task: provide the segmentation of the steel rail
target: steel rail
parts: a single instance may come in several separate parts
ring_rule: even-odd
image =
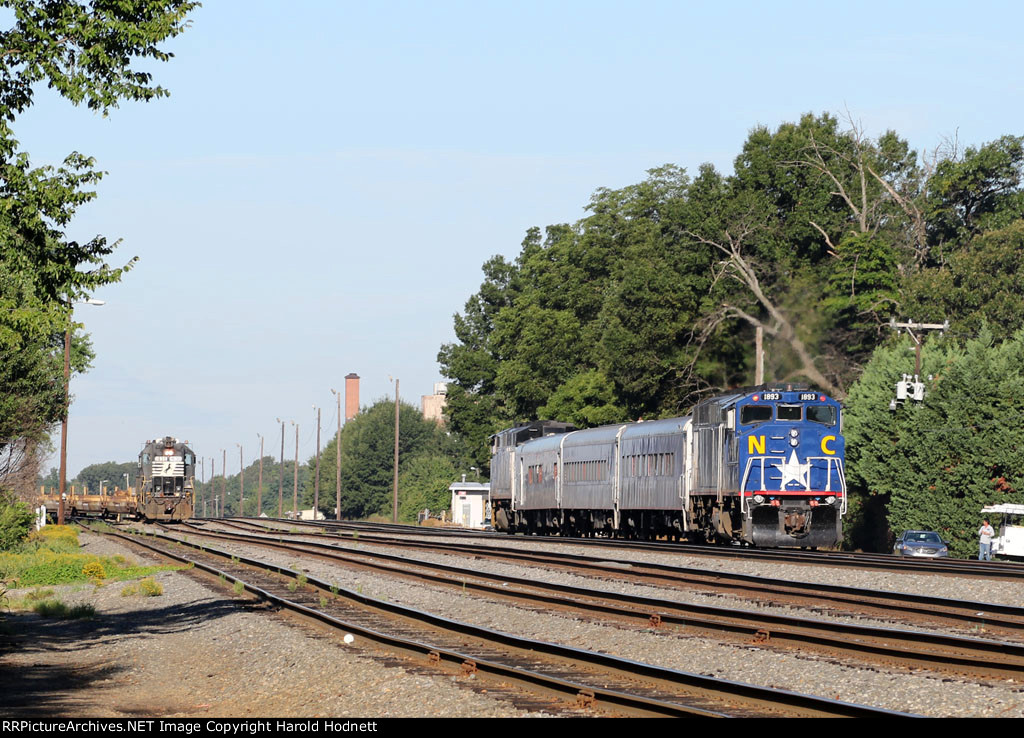
[[[197,535],[304,554],[422,581],[473,590],[495,596],[642,621],[646,626],[672,625],[745,637],[763,645],[780,644],[860,657],[867,655],[885,661],[984,678],[1021,679],[1024,674],[1024,644],[952,635],[878,627],[679,602],[656,598],[488,573],[391,554],[352,549],[314,541],[286,541],[251,534],[204,530],[196,526],[189,526]],[[411,570],[410,566],[453,574],[458,578]],[[639,610],[604,604],[600,601],[623,603]],[[509,589],[508,585],[523,586],[526,590]],[[550,592],[572,596],[557,597]]]
[[[368,531],[435,537],[520,541],[603,548],[638,550],[698,557],[766,561],[797,565],[827,565],[840,567],[908,573],[938,574],[1008,580],[1024,580],[1024,563],[1005,561],[986,562],[967,559],[904,557],[887,554],[834,551],[811,551],[792,549],[765,549],[719,545],[598,538],[578,538],[555,536],[509,535],[501,533],[415,526],[403,524],[268,519],[282,524],[323,527],[330,529]]]
[[[589,573],[673,586],[701,587],[730,593],[779,598],[813,599],[818,607],[826,604],[852,606],[862,612],[866,609],[883,611],[888,618],[896,614],[952,623],[974,630],[998,628],[1024,635],[1024,608],[996,603],[986,603],[882,590],[878,591],[818,582],[810,583],[716,570],[712,571],[659,563],[630,561],[563,552],[548,552],[504,546],[396,539],[370,535],[351,535],[333,534],[339,538],[380,545],[517,561],[541,566],[583,570]],[[216,521],[220,523],[272,531],[280,535],[311,535],[272,528],[250,521]]]
[[[587,703],[605,703],[620,708],[661,715],[738,716],[771,715],[830,716],[914,716],[908,714],[782,690],[702,676],[558,644],[529,639],[460,622],[358,593],[280,566],[158,534],[152,536],[168,544],[167,548],[155,546],[148,536],[107,533],[178,560],[193,563],[195,567],[233,582],[241,582],[247,591],[274,604],[339,629],[397,649],[426,656],[431,661],[458,665],[464,670],[479,671],[568,694]],[[302,581],[334,597],[344,598],[346,606],[363,608],[363,623],[351,619],[343,620],[325,611],[326,596],[319,607],[312,607],[242,579],[243,570],[257,570]],[[392,635],[365,624],[366,612],[384,613],[416,625],[414,637]],[[459,648],[423,641],[424,626],[440,638],[440,632],[458,633]],[[170,549],[188,546],[201,555],[229,560],[230,566],[221,568]],[[480,640],[475,647],[466,638]],[[537,661],[540,654],[547,662]],[[721,704],[732,700],[731,707]]]

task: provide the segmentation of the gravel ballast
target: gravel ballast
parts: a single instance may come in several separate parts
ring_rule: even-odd
[[[521,700],[514,703],[469,677],[439,674],[395,659],[290,622],[236,596],[229,588],[197,581],[194,573],[175,571],[155,574],[165,591],[158,597],[121,596],[123,582],[55,588],[66,604],[89,603],[97,609],[94,620],[48,621],[23,612],[7,618],[13,632],[0,655],[0,706],[11,715],[98,717],[386,717],[407,716],[492,717],[545,714],[520,708],[537,706]],[[676,630],[630,627],[488,599],[471,593],[388,575],[358,571],[289,553],[210,541],[210,546],[303,570],[346,589],[486,627],[729,680],[760,684],[862,704],[933,716],[983,717],[1024,715],[1024,685],[1008,681],[976,682],[930,673],[885,669],[811,655],[794,655],[748,643],[722,642]],[[895,575],[851,570],[729,561],[683,560],[680,556],[617,551],[608,558],[644,560],[785,578],[995,601],[1020,595],[1023,587],[921,575]],[[608,589],[640,589],[627,582],[594,581],[582,576],[509,563],[474,560],[477,572],[492,571]],[[113,540],[84,532],[80,537],[86,551],[103,555],[125,554],[145,563],[146,557]],[[650,586],[653,596],[726,604],[723,598]],[[416,553],[415,558],[455,561],[462,557]],[[537,542],[509,541],[509,545],[535,547]],[[360,541],[359,549],[378,548]]]
[[[310,575],[363,594],[478,625],[681,670],[737,681],[766,685],[876,707],[933,716],[984,717],[1024,715],[1024,685],[1010,681],[970,682],[941,674],[895,669],[889,671],[853,662],[843,663],[813,655],[792,655],[749,644],[730,643],[672,632],[618,627],[572,616],[496,602],[475,594],[376,573],[357,572],[297,554],[258,549],[221,541],[211,541],[209,546],[292,568],[297,564]],[[471,566],[479,572],[500,570],[513,576],[571,582],[577,586],[587,586],[587,578],[507,563],[475,560]],[[847,584],[846,575],[862,584],[871,573],[832,569],[824,572],[811,566],[792,567],[835,583]],[[677,590],[648,588],[657,596],[724,605],[723,598],[711,598]],[[641,589],[629,584],[589,580],[591,586],[602,589]],[[413,557],[455,563],[458,557],[416,552]],[[926,588],[923,575],[909,575],[909,590],[916,591]],[[387,549],[361,541],[356,546],[365,551]],[[899,589],[899,576],[887,580],[887,589]],[[736,561],[749,573],[758,573],[756,565]],[[762,576],[768,567],[776,577],[775,564],[760,564]],[[617,550],[613,558],[620,559],[633,555]],[[948,596],[949,577],[940,578]],[[786,608],[793,615],[798,610]]]
[[[90,584],[55,587],[55,595],[68,605],[88,603],[96,607],[96,618],[85,620],[45,620],[32,613],[8,613],[0,651],[0,710],[5,716],[70,717],[503,717],[533,714],[479,692],[471,678],[419,673],[390,664],[310,628],[286,622],[234,597],[230,589],[199,583],[187,572],[163,571],[153,577],[164,587],[162,596],[121,596],[124,582],[110,582],[100,588]],[[80,536],[84,551],[101,555],[126,555],[142,563],[156,563],[116,542],[85,532]],[[8,597],[22,596],[25,591],[10,591]]]

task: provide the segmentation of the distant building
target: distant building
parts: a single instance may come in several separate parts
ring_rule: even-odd
[[[447,387],[446,383],[440,382],[434,383],[434,394],[421,396],[421,405],[423,417],[426,419],[435,421],[439,424],[443,423],[443,413],[446,406]]]
[[[351,373],[345,376],[345,421],[351,420],[359,411],[359,375],[355,373]]]
[[[451,509],[453,522],[458,525],[471,528],[482,528],[490,524],[490,516],[489,501],[490,483],[466,482],[463,477],[463,481],[454,483],[448,488],[451,492]]]

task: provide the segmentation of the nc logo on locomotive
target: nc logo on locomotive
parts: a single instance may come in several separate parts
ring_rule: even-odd
[[[758,436],[752,435],[748,437],[748,454],[753,455],[756,453],[764,456],[766,452],[766,436],[762,435]],[[835,455],[836,451],[830,447],[830,443],[835,442],[837,438],[833,435],[826,435],[821,440],[820,447],[822,452],[827,455]]]

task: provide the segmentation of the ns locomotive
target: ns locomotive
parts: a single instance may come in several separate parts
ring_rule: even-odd
[[[508,532],[634,538],[662,537],[739,543],[767,547],[828,547],[840,543],[847,504],[840,403],[826,395],[803,387],[767,385],[705,399],[694,407],[691,416],[578,430],[566,423],[542,420],[492,435],[491,502],[495,529]]]
[[[161,439],[151,440],[146,443],[139,456],[137,483],[138,493],[138,515],[146,520],[183,521],[192,517],[194,510],[194,491],[195,455],[189,447],[175,438],[168,436]]]

